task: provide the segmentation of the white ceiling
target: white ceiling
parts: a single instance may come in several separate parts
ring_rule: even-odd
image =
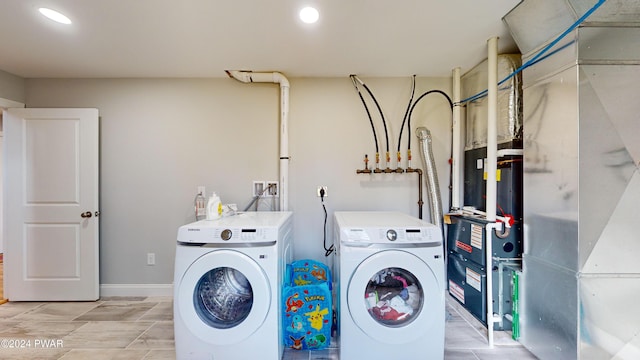
[[[464,72],[486,58],[486,40],[498,35],[500,53],[518,51],[501,18],[521,0],[190,0],[0,0],[0,69],[25,78],[60,77],[68,78],[139,77],[225,77],[224,69],[239,69],[259,71],[280,71],[290,77],[339,77],[354,74],[371,77],[404,76],[450,76],[452,68],[460,67]],[[49,7],[65,13],[74,22],[70,27],[55,23],[38,14],[38,7]],[[316,5],[320,12],[320,20],[314,25],[303,24],[297,17],[298,10],[308,4]]]

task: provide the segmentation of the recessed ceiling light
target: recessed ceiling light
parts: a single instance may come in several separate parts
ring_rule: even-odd
[[[50,19],[59,23],[66,24],[71,24],[71,20],[66,16],[54,10],[47,8],[39,8],[39,12],[43,15]]]
[[[309,24],[317,22],[319,18],[319,14],[318,10],[312,7],[304,7],[299,13],[300,19],[304,22]]]

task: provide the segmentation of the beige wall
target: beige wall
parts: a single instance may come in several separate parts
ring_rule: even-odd
[[[198,185],[205,185],[208,193],[215,190],[225,203],[237,203],[241,209],[251,200],[252,180],[278,180],[279,90],[276,84],[243,84],[227,78],[214,79],[30,79],[26,81],[25,98],[28,107],[94,107],[99,109],[101,122],[101,284],[168,284],[172,282],[176,232],[180,225],[193,221],[193,199]],[[290,119],[290,210],[294,211],[295,258],[325,259],[322,244],[324,214],[315,190],[318,185],[329,186],[325,203],[329,214],[328,241],[333,241],[332,212],[338,210],[399,210],[417,216],[418,185],[416,175],[356,175],[356,169],[362,168],[364,153],[373,160],[375,151],[369,121],[349,78],[291,78]],[[418,142],[414,132],[417,126],[427,126],[434,135],[434,147],[445,209],[448,209],[448,162],[450,139],[450,111],[447,101],[439,95],[428,95],[416,108],[412,120],[413,167],[422,167]],[[375,93],[389,123],[391,154],[395,158],[399,128],[406,108],[410,90],[410,78],[362,78]],[[416,96],[428,90],[437,89],[450,93],[450,78],[418,78]],[[156,252],[156,266],[146,266],[147,252]],[[384,148],[384,130],[378,124],[378,136],[382,152]],[[375,123],[380,123],[374,105],[370,104]],[[427,195],[425,191],[424,216],[429,216]],[[401,151],[406,152],[406,130]]]
[[[25,92],[25,80],[18,76],[8,73],[4,71],[0,70],[0,98],[2,98],[22,103],[24,103],[25,97],[24,90]]]

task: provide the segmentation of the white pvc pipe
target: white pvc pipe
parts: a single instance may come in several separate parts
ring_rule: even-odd
[[[288,138],[289,95],[289,91],[290,85],[288,79],[282,74],[278,72],[258,72],[234,70],[225,70],[228,76],[245,83],[263,82],[274,83],[279,83],[281,92],[280,95],[280,108],[281,112],[280,119],[280,145],[279,166],[280,180],[279,178],[280,188],[280,211],[288,211],[288,169],[289,161]]]
[[[497,166],[497,102],[498,80],[497,68],[498,42],[498,37],[493,37],[488,40],[488,109],[487,144],[487,160],[485,166],[485,171],[487,172],[486,191],[486,212],[488,223],[486,227],[486,243],[485,247],[486,255],[486,303],[487,305],[486,314],[489,348],[493,348],[493,342],[494,318],[493,313],[492,244],[493,234],[497,225],[496,220],[497,186],[496,178]]]
[[[289,83],[283,75],[280,83],[281,97],[280,146],[280,190],[281,194],[280,201],[280,211],[288,211],[289,200],[288,191],[288,184],[289,172],[288,168],[290,157],[289,158],[288,141],[288,126],[289,104]]]
[[[460,195],[461,183],[461,149],[461,109],[459,103],[461,99],[461,81],[460,68],[456,67],[453,71],[453,103],[455,104],[453,108],[452,127],[452,146],[453,150],[452,157],[452,201],[451,205],[452,209],[460,209],[461,207]]]
[[[487,137],[487,161],[485,167],[487,173],[486,192],[486,204],[487,220],[493,222],[496,220],[496,210],[497,188],[496,176],[497,168],[497,94],[498,90],[497,59],[497,36],[488,40],[488,114]]]
[[[492,244],[492,234],[497,230],[501,230],[501,223],[491,222],[493,223],[487,223],[485,227],[486,235],[486,244],[485,248],[486,252],[486,263],[485,267],[486,271],[486,299],[487,303],[486,316],[488,340],[488,346],[491,350],[494,346],[494,322],[500,321],[500,319],[496,319],[493,314],[493,272]],[[500,272],[497,276],[501,276]]]

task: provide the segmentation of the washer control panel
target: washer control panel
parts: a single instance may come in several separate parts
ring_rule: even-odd
[[[202,220],[182,226],[178,229],[177,242],[181,244],[201,245],[208,244],[221,247],[250,245],[255,246],[269,246],[281,239],[285,231],[289,234],[293,221],[291,212],[275,212],[244,212],[214,220]]]
[[[277,229],[269,227],[205,227],[183,227],[178,241],[184,243],[202,244],[221,243],[254,243],[271,242],[277,240],[278,233]]]
[[[268,236],[269,231],[267,229],[249,228],[227,228],[225,229],[216,229],[213,237],[219,237],[222,241],[239,240],[244,242],[259,241],[266,241]]]
[[[424,221],[407,215],[395,212],[336,212],[335,217],[339,238],[341,243],[353,246],[365,246],[376,244],[394,246],[429,246],[442,244],[442,232],[440,228]]]
[[[439,236],[437,236],[437,228],[396,228],[386,229],[382,228],[378,229],[373,228],[357,228],[353,227],[345,231],[343,235],[346,235],[346,240],[350,242],[369,243],[386,243],[390,242],[399,243],[414,243],[437,242],[441,241]]]

